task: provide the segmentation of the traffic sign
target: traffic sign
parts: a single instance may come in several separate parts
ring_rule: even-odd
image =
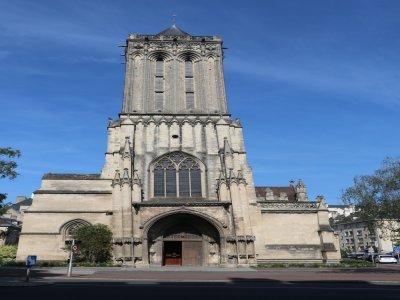
[[[73,245],[71,248],[73,253],[75,253],[76,254],[78,250],[78,246],[77,245]]]
[[[398,254],[400,253],[400,246],[394,246],[393,248],[393,252],[394,252]]]
[[[37,256],[35,255],[31,255],[27,256],[26,260],[26,264],[27,268],[29,268],[36,264],[37,258]]]

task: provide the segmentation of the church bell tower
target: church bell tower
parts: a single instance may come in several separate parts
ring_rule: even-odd
[[[165,264],[164,250],[175,245],[169,240],[164,240],[165,232],[155,230],[158,224],[166,222],[163,218],[168,216],[176,228],[189,228],[186,233],[205,237],[209,226],[213,227],[207,238],[215,242],[208,243],[202,238],[197,250],[201,259],[195,264],[246,263],[254,262],[254,249],[248,204],[256,201],[251,170],[247,163],[240,121],[231,119],[227,106],[223,70],[223,51],[221,38],[217,36],[193,36],[173,25],[157,35],[129,34],[125,47],[126,69],[122,110],[118,120],[109,122],[106,160],[101,177],[113,180],[113,225],[115,245],[114,252],[117,259],[138,261],[145,264]],[[185,249],[187,241],[178,239],[181,249]],[[180,250],[184,264],[185,250]],[[210,251],[215,254],[204,253]]]
[[[130,34],[127,41],[125,50],[126,64],[125,87],[122,114],[170,114],[197,115],[212,114],[223,115],[227,114],[226,98],[223,77],[222,56],[222,42],[219,36],[191,36],[174,25],[156,35],[151,35]]]

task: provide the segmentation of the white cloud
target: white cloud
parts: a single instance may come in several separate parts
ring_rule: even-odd
[[[397,84],[400,77],[400,72],[387,67],[386,69],[384,65],[375,66],[371,65],[366,66],[345,61],[318,61],[317,57],[314,61],[304,61],[298,64],[291,64],[279,63],[272,61],[253,61],[246,59],[231,57],[225,65],[227,70],[248,75],[252,75],[262,81],[272,81],[283,82],[304,89],[321,92],[327,92],[334,95],[350,96],[353,100],[355,96],[359,99],[392,106],[396,106],[400,105],[400,86]]]

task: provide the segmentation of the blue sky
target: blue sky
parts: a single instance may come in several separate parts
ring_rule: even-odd
[[[283,186],[293,179],[303,178],[312,199],[321,194],[332,204],[338,203],[341,190],[352,185],[353,176],[372,173],[386,156],[398,156],[400,147],[400,55],[400,1],[370,0],[316,0],[178,1],[156,0],[149,1],[15,0],[0,0],[0,147],[10,146],[22,150],[18,169],[20,176],[12,181],[0,180],[0,191],[8,193],[10,201],[17,195],[29,195],[40,186],[41,176],[45,173],[99,173],[103,165],[107,134],[106,129],[108,116],[116,119],[121,108],[124,71],[122,48],[128,33],[142,33],[155,34],[170,26],[172,13],[177,13],[177,26],[193,35],[222,35],[226,48],[224,65],[229,109],[234,118],[239,117],[243,124],[248,161],[253,168],[256,185]]]

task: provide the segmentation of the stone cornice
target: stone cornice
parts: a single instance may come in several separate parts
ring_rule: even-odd
[[[318,202],[310,202],[306,201],[302,202],[296,201],[297,202],[281,201],[258,201],[257,204],[261,209],[262,213],[314,213],[318,212]]]
[[[66,213],[64,214],[71,213],[94,213],[112,215],[112,211],[108,210],[26,210],[25,209],[24,214],[31,213]]]
[[[65,174],[51,173],[47,173],[43,175],[42,179],[45,180],[103,180],[100,178],[101,174]]]
[[[37,194],[97,194],[112,194],[112,191],[86,191],[64,190],[37,190],[32,193]]]
[[[153,41],[160,42],[172,42],[170,41],[181,42],[194,41],[212,43],[210,42],[219,43],[221,42],[221,37],[217,36],[196,36],[188,35],[180,36],[172,35],[174,36],[159,35],[133,34],[129,34],[128,37],[127,41],[136,41],[155,42]]]
[[[165,124],[169,126],[176,124],[180,126],[187,124],[194,126],[200,124],[203,126],[210,124],[214,126],[223,126],[223,125],[236,127],[237,128],[243,128],[239,119],[232,120],[230,114],[216,114],[212,115],[198,114],[139,114],[129,114],[125,113],[119,115],[119,119],[115,120],[109,120],[108,128],[120,127],[126,125],[134,126],[140,124],[144,126]],[[225,121],[223,124],[222,122],[218,123],[221,119]]]
[[[200,207],[219,206],[226,207],[231,205],[231,203],[230,202],[208,201],[174,201],[164,200],[160,201],[156,200],[149,200],[151,201],[146,201],[138,203],[134,203],[133,206],[137,208],[144,207],[183,207],[181,206],[190,207]]]
[[[60,235],[60,233],[58,232],[24,232],[20,233],[20,235]]]

